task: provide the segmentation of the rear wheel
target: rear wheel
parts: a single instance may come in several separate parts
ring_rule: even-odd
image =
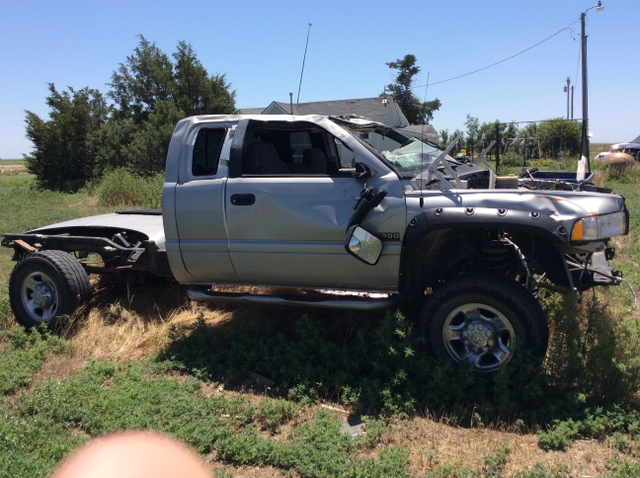
[[[42,323],[53,325],[58,317],[73,313],[78,305],[89,297],[91,289],[87,273],[76,259],[66,252],[50,250],[31,253],[17,263],[10,277],[9,286],[10,303],[17,320],[21,325],[28,327],[38,326]]]
[[[496,372],[514,360],[527,357],[539,363],[545,356],[548,340],[548,328],[545,315],[536,299],[522,286],[505,277],[489,273],[468,273],[452,279],[431,295],[423,307],[420,319],[420,330],[426,338],[427,346],[436,357],[451,360],[456,363],[469,362],[478,371],[487,373]]]

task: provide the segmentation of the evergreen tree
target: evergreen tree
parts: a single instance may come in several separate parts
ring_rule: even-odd
[[[36,180],[41,187],[68,192],[73,192],[92,179],[97,158],[94,141],[107,120],[110,109],[99,91],[87,88],[77,91],[72,88],[68,91],[58,92],[53,84],[49,84],[50,93],[46,101],[50,109],[49,120],[45,121],[32,112],[27,111],[26,124],[26,135],[34,143],[34,151],[25,157],[27,170],[36,176]]]
[[[388,85],[387,89],[391,91],[395,101],[407,118],[410,124],[428,124],[433,118],[433,113],[441,108],[441,103],[439,99],[435,99],[427,102],[421,102],[411,89],[416,75],[420,72],[420,68],[416,64],[416,58],[413,54],[408,54],[403,58],[392,62],[386,63],[388,67],[397,71],[394,83]]]
[[[26,158],[29,171],[35,175],[40,186],[54,190],[75,191],[87,182],[99,177],[108,169],[127,167],[142,175],[163,171],[169,143],[176,122],[187,115],[206,114],[236,114],[235,95],[224,75],[209,75],[197,58],[190,44],[179,42],[173,57],[175,63],[155,45],[140,35],[140,41],[133,53],[113,72],[107,95],[114,103],[111,107],[99,91],[87,88],[59,93],[51,83],[47,103],[50,108],[49,120],[44,120],[31,112],[27,112],[27,135],[35,145],[34,152]]]

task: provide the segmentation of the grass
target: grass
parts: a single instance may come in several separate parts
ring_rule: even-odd
[[[161,208],[161,197],[162,187],[164,180],[164,175],[160,173],[150,177],[141,177],[125,169],[119,169],[107,172],[102,179],[98,187],[97,193],[99,204],[106,206],[118,206],[127,205],[140,207],[157,208]]]
[[[170,282],[142,282],[113,286],[93,299],[83,312],[70,319],[56,335],[37,330],[29,334],[14,325],[6,295],[6,285],[12,265],[9,250],[0,251],[0,476],[47,476],[65,455],[92,437],[120,429],[148,428],[174,435],[208,458],[217,476],[260,476],[262,469],[295,476],[412,476],[430,478],[515,476],[529,478],[584,476],[637,477],[640,445],[640,354],[640,312],[629,315],[630,295],[621,286],[586,295],[582,304],[552,293],[544,297],[551,321],[551,346],[543,368],[520,375],[499,374],[487,380],[464,368],[453,368],[424,355],[411,323],[394,311],[377,314],[294,309],[237,307],[214,309],[187,302],[180,287]],[[36,190],[28,178],[11,177],[0,183],[0,221],[6,232],[23,231],[44,224],[109,210],[87,189],[71,196]],[[615,268],[623,270],[636,291],[639,287],[640,200],[635,189],[637,170],[611,177],[607,171],[597,170],[598,181],[625,195],[632,220],[632,235],[616,239]],[[596,465],[570,461],[576,440],[586,438],[601,446]],[[339,432],[347,417],[362,419],[367,434],[352,437]],[[480,434],[502,437],[480,446]],[[521,448],[519,441],[530,437],[533,449]]]

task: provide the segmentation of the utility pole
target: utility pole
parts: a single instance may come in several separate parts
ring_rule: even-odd
[[[571,119],[575,118],[574,117],[574,86],[571,86]]]
[[[571,81],[569,76],[566,80],[567,84],[563,89],[563,91],[567,93],[567,119],[570,119],[570,93],[571,89],[570,85]]]
[[[581,14],[581,36],[582,72],[582,130],[581,153],[581,159],[586,157],[587,170],[591,172],[590,165],[589,137],[588,98],[588,86],[587,63],[587,36],[585,30],[585,25],[586,13],[591,9],[596,7],[598,12],[604,11],[604,8],[601,1],[598,1],[597,5],[589,8]]]

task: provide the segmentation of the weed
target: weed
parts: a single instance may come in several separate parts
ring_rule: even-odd
[[[233,478],[233,474],[232,473],[227,471],[228,470],[221,469],[217,469],[219,470],[214,470],[214,474],[215,478]]]
[[[578,435],[580,428],[580,424],[574,422],[574,421],[570,419],[566,421],[556,421],[552,429],[547,431],[540,431],[538,434],[538,443],[539,447],[546,451],[549,450],[563,450],[567,447],[572,444],[574,440]]]
[[[256,419],[262,430],[266,430],[273,434],[277,433],[282,425],[289,421],[299,412],[300,408],[297,404],[288,401],[274,400],[265,398],[259,402]]]
[[[636,462],[632,462],[625,460],[620,461],[618,460],[613,460],[609,465],[609,470],[605,478],[637,478],[640,474],[640,463]]]
[[[546,469],[541,463],[536,463],[529,469],[514,476],[514,478],[568,478],[571,476],[568,469],[567,465],[563,464],[556,465],[550,470]]]
[[[505,439],[498,450],[494,454],[482,456],[484,464],[483,469],[483,474],[484,478],[501,478],[507,461],[507,457],[510,451],[507,438]]]
[[[38,415],[68,428],[77,428],[91,435],[99,435],[123,429],[150,429],[170,434],[184,441],[200,452],[207,452],[215,440],[229,433],[232,427],[247,421],[252,413],[242,402],[228,402],[222,399],[203,400],[195,393],[201,386],[195,379],[182,383],[165,378],[144,376],[140,365],[121,368],[108,364],[95,362],[89,365],[85,371],[59,384],[47,382],[38,385],[19,407],[25,415]],[[222,419],[220,415],[229,415],[229,419]]]
[[[3,414],[0,418],[0,477],[25,477],[36,478],[49,476],[54,467],[67,455],[78,446],[83,443],[86,439],[78,435],[72,436],[64,426],[45,417],[39,416],[24,416],[13,412]]]
[[[366,416],[363,419],[366,426],[366,434],[363,435],[363,443],[366,448],[372,448],[382,443],[385,436],[389,435],[392,429],[388,421],[383,419]]]
[[[0,293],[0,331],[8,329],[14,322],[14,317],[10,307],[9,300],[8,296],[4,295]],[[0,281],[0,288],[5,285]]]
[[[135,206],[153,208],[160,208],[161,204],[161,199],[162,187],[164,180],[164,174],[160,173],[149,177],[142,177],[137,175],[129,170],[123,168],[110,171],[105,173],[97,189],[98,200],[101,205],[108,206]]]
[[[630,337],[636,334],[637,324],[631,321],[627,323],[613,321],[602,302],[592,295],[581,305],[577,304],[574,297],[554,295],[546,297],[546,305],[549,311],[549,318],[551,337],[547,360],[549,382],[557,394],[574,397],[573,407],[582,403],[588,406],[604,405],[608,403],[623,403],[640,384],[640,367],[635,352],[631,352],[630,348],[637,349],[639,343],[638,336]]]
[[[610,444],[612,448],[618,453],[627,454],[631,452],[632,448],[632,442],[625,436],[618,432],[614,432],[610,440]]]
[[[0,343],[3,335],[9,343],[0,350],[0,395],[13,392],[30,382],[34,373],[42,364],[50,354],[70,350],[70,346],[57,337],[50,335],[46,328],[42,327],[29,333],[22,328],[16,326],[0,334]]]
[[[322,410],[315,419],[293,430],[288,441],[282,442],[260,437],[251,426],[245,428],[241,433],[229,436],[216,443],[216,450],[221,460],[238,465],[272,466],[285,470],[295,471],[302,476],[325,478],[338,476],[349,477],[369,477],[406,476],[408,451],[398,447],[382,450],[377,458],[357,458],[350,453],[352,442],[350,437],[339,434],[340,423]]]

